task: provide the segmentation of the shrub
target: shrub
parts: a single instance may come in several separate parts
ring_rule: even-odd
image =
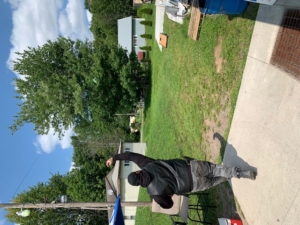
[[[140,23],[146,26],[152,26],[152,21],[141,21]]]
[[[148,39],[152,39],[152,35],[150,34],[141,34],[143,35],[139,35],[143,38]]]
[[[151,51],[151,46],[144,46],[140,47],[141,50],[150,51]]]
[[[152,15],[153,11],[152,9],[148,8],[143,8],[141,11],[141,13],[148,14],[148,15]]]

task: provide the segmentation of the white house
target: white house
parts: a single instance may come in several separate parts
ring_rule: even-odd
[[[140,22],[146,20],[143,18],[134,18],[130,16],[130,17],[123,18],[118,20],[118,43],[122,48],[127,49],[128,53],[131,53],[133,50],[139,57],[143,56],[145,51],[140,49],[140,47],[142,47],[146,45],[146,40],[139,35],[145,34],[145,26],[141,24],[140,23]]]
[[[116,202],[116,197],[119,193],[121,196],[121,201],[128,201],[132,202],[138,201],[139,187],[132,186],[127,182],[127,177],[131,172],[136,171],[141,169],[137,165],[132,162],[128,161],[116,161],[113,168],[106,177],[106,181],[107,199],[108,202]],[[129,151],[145,155],[146,150],[146,143],[120,143],[118,153]],[[136,207],[122,207],[123,215],[124,217],[125,225],[134,225],[135,221]],[[110,218],[112,213],[113,209],[108,209],[108,219]],[[113,190],[113,195],[111,191],[108,190]]]

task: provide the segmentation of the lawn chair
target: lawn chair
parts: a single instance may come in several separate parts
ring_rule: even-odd
[[[206,219],[207,213],[209,208],[216,208],[216,206],[211,206],[207,204],[208,202],[208,193],[196,193],[198,194],[182,195],[173,195],[172,199],[174,204],[172,208],[170,209],[164,209],[159,206],[153,199],[152,204],[152,212],[159,213],[161,213],[169,215],[173,225],[181,225],[188,224],[188,219],[191,221],[200,223],[205,224],[212,224],[211,222],[207,222]],[[189,196],[191,196],[192,195],[197,195],[198,199],[197,200],[197,204],[189,204]],[[189,210],[193,210],[197,213],[198,219],[192,218],[189,217]],[[177,221],[180,220],[181,218],[181,221]]]

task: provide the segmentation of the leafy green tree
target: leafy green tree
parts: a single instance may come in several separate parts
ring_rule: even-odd
[[[30,48],[22,53],[17,53],[20,57],[14,63],[14,70],[25,77],[25,79],[16,78],[15,82],[19,95],[16,97],[22,100],[20,105],[21,110],[17,115],[13,125],[9,128],[14,132],[20,128],[24,123],[33,123],[35,131],[40,134],[46,134],[52,126],[59,135],[71,126],[81,126],[86,127],[93,124],[97,126],[93,128],[104,131],[114,119],[114,114],[118,112],[127,112],[138,99],[138,89],[135,82],[129,86],[126,80],[127,78],[131,80],[133,75],[128,67],[131,63],[126,51],[115,46],[101,45],[96,49],[91,42],[73,41],[66,38],[60,37],[55,41],[49,41],[43,46],[36,48]]]
[[[41,225],[47,225],[58,224],[62,225],[77,224],[88,224],[92,225],[101,224],[107,224],[107,214],[101,212],[97,212],[90,210],[72,209],[56,208],[51,209],[30,209],[30,216],[26,217],[20,217],[15,214],[20,209],[7,209],[7,214],[5,215],[8,221],[19,224],[28,225],[36,224]],[[63,180],[63,176],[58,174],[54,174],[47,183],[40,183],[19,194],[13,201],[17,203],[50,203],[56,200],[59,196],[67,194],[67,187]]]
[[[103,43],[118,46],[117,37],[117,20],[123,18],[130,16],[135,15],[135,10],[132,5],[132,0],[117,0],[113,1],[105,0],[85,0],[85,8],[89,10],[92,13],[91,30],[93,33],[95,39],[95,43],[97,46],[103,44]]]
[[[80,167],[76,168],[71,171],[64,178],[64,182],[68,185],[67,193],[71,196],[74,201],[93,202],[98,202],[102,201],[106,199],[105,178],[108,172],[108,169],[105,165],[105,157],[94,157],[89,159],[82,165]]]

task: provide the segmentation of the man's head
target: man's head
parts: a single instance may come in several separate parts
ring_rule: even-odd
[[[128,175],[128,181],[131,185],[135,186],[139,186],[146,187],[151,183],[152,179],[150,174],[145,170],[141,170],[139,171],[133,172]]]

